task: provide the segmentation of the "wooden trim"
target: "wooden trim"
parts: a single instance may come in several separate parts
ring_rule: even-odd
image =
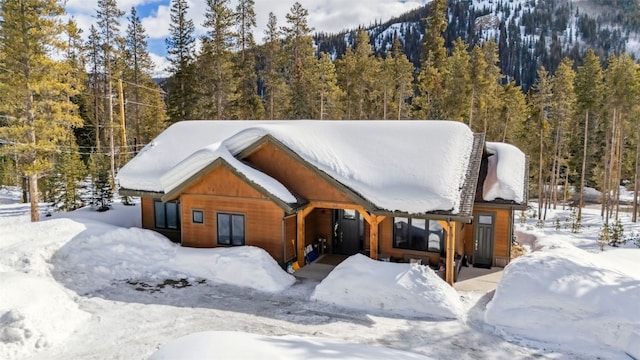
[[[297,259],[298,265],[301,267],[305,265],[305,256],[304,252],[306,243],[305,242],[306,234],[305,219],[308,214],[316,208],[313,206],[308,206],[301,210],[297,214]]]
[[[445,280],[449,285],[453,286],[455,281],[455,265],[454,261],[455,255],[456,234],[455,223],[452,223],[450,219],[446,224],[447,234],[445,245],[446,249],[445,268]]]

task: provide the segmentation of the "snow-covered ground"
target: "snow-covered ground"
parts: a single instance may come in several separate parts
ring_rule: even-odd
[[[280,269],[267,254],[259,248],[191,249],[179,247],[156,233],[138,228],[140,207],[117,205],[103,214],[87,209],[45,217],[41,223],[29,224],[28,207],[17,203],[19,191],[0,191],[4,204],[0,206],[0,359],[201,359],[205,358],[318,359],[524,359],[535,358],[562,359],[640,359],[640,266],[640,250],[631,241],[620,248],[608,247],[601,253],[596,240],[602,226],[598,209],[586,209],[582,232],[573,235],[568,228],[569,211],[549,210],[546,225],[540,229],[533,218],[517,227],[519,240],[533,252],[510,263],[495,293],[458,292],[448,286],[428,268],[413,264],[389,264],[354,255],[341,264],[323,282],[295,278]],[[631,222],[627,213],[621,216],[627,235],[640,228]]]

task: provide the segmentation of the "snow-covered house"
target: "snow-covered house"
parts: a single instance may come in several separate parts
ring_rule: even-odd
[[[426,259],[434,265],[446,258],[447,281],[453,282],[454,254],[465,255],[480,266],[505,265],[509,260],[514,208],[526,206],[526,163],[524,154],[512,145],[485,143],[483,134],[473,134],[464,123],[445,121],[184,121],[170,126],[119,171],[118,178],[121,194],[141,197],[142,227],[158,231],[184,246],[203,247],[250,245],[264,248],[282,265],[295,260],[303,267],[307,245],[315,245],[320,252],[350,255],[360,252],[375,258],[402,260],[414,257]]]

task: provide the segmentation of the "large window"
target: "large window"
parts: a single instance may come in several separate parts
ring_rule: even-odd
[[[245,220],[244,215],[239,214],[219,213],[217,215],[217,232],[218,244],[223,245],[241,246],[245,244]]]
[[[435,252],[442,253],[444,246],[444,230],[440,224],[436,221],[430,221],[425,219],[409,218],[404,218],[398,217],[394,219],[394,234],[393,247],[402,249]]]
[[[176,230],[180,229],[180,225],[179,216],[180,218],[179,203],[177,202],[168,202],[164,203],[159,200],[154,200],[154,210],[155,228],[162,229],[167,229]]]

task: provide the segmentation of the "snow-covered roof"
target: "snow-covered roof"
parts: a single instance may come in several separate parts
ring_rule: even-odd
[[[475,136],[464,123],[445,121],[344,121],[290,120],[286,121],[185,121],[172,125],[149,144],[119,172],[118,178],[121,188],[146,192],[167,193],[218,158],[222,158],[250,180],[287,203],[292,203],[293,195],[278,181],[242,163],[233,157],[269,135],[295,153],[313,167],[326,174],[381,210],[406,212],[415,214],[436,211],[448,211],[455,214],[460,210],[461,196]]]
[[[499,199],[509,201],[513,201],[519,204],[525,202],[526,155],[516,147],[510,144],[493,142],[486,142],[487,153],[489,154],[488,163],[487,175],[483,185],[483,200],[488,201],[492,201]]]

